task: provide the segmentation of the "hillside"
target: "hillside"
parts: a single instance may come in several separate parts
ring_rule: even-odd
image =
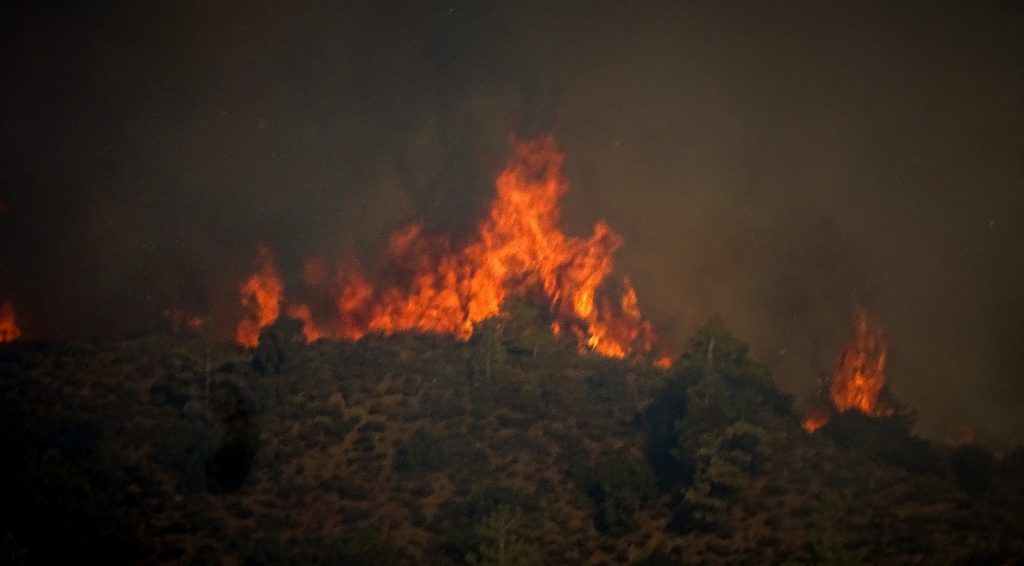
[[[2,560],[37,565],[92,556],[119,562],[266,564],[350,563],[481,564],[975,562],[1005,564],[1024,554],[1024,451],[994,458],[981,447],[937,447],[913,436],[907,409],[885,420],[843,413],[814,435],[806,433],[790,399],[776,388],[769,372],[747,357],[746,347],[715,320],[693,337],[689,352],[666,371],[644,363],[581,354],[556,340],[528,313],[482,324],[468,343],[437,335],[368,336],[357,342],[322,340],[305,345],[293,320],[265,329],[255,351],[194,337],[152,334],[119,341],[26,342],[0,345],[0,458],[3,462]]]

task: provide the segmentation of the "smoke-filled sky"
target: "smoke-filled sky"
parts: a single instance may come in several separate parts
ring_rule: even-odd
[[[917,409],[920,429],[934,438],[965,422],[995,446],[1024,442],[1024,16],[1017,2],[616,2],[423,2],[346,4],[131,2],[58,8],[17,1],[1,8],[0,300],[12,300],[25,334],[37,336],[121,335],[154,325],[170,306],[203,314],[227,336],[239,312],[237,291],[262,241],[274,249],[287,284],[296,284],[305,257],[375,256],[389,231],[416,216],[437,230],[461,232],[473,226],[489,202],[510,134],[553,133],[567,151],[570,188],[563,207],[567,231],[583,236],[602,217],[626,240],[617,257],[619,273],[631,275],[642,305],[667,343],[679,344],[707,317],[718,312],[801,402],[830,371],[849,332],[854,296],[888,329],[892,345],[889,378],[894,395]]]

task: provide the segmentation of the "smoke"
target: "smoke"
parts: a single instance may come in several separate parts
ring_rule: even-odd
[[[239,8],[202,3],[142,6],[128,2],[58,10],[25,3],[5,10],[0,195],[0,299],[13,301],[24,333],[39,336],[121,335],[151,325],[170,307],[205,314],[210,329],[229,338],[239,315],[238,292],[261,241],[273,248],[287,288],[299,287],[305,258],[376,257],[389,231],[415,215],[434,229],[464,234],[489,203],[510,133],[553,132],[566,149],[570,190],[564,206],[569,233],[584,234],[603,217],[626,239],[617,259],[666,342],[678,344],[707,317],[718,312],[777,373],[781,385],[802,400],[831,369],[849,332],[854,296],[886,327],[892,340],[890,382],[895,396],[917,407],[922,430],[935,436],[962,422],[974,423],[982,439],[1001,444],[1021,442],[1023,289],[1024,67],[1021,12],[1010,4],[876,3],[843,6],[798,2],[749,4],[620,2],[550,5],[408,2],[406,6],[326,3],[301,9],[268,3]]]

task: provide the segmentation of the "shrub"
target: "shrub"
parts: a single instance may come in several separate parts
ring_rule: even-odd
[[[467,564],[484,566],[528,566],[540,563],[534,552],[522,539],[520,533],[522,525],[522,511],[518,508],[505,504],[501,504],[486,515],[476,528],[477,546],[467,557]]]
[[[448,459],[441,441],[437,437],[420,428],[398,446],[394,461],[394,470],[405,476],[413,476],[428,472],[434,472],[443,469]]]
[[[645,455],[654,474],[659,488],[665,490],[689,481],[692,474],[692,466],[686,466],[683,461],[674,455],[679,442],[679,434],[675,424],[687,415],[687,389],[688,383],[683,376],[677,374],[669,377],[660,388],[652,401],[641,415],[641,422],[645,430]]]
[[[910,430],[911,424],[909,416],[900,413],[887,417],[870,417],[856,410],[849,410],[832,417],[826,425],[821,429],[821,433],[836,442],[840,447],[858,451],[868,457],[911,472],[922,474],[937,472],[939,461],[931,447],[927,442],[913,435]]]
[[[277,374],[289,370],[301,362],[304,356],[302,354],[306,349],[304,336],[302,332],[302,322],[291,318],[281,317],[272,325],[261,330],[258,343],[253,353],[252,366],[257,373],[264,374]]]
[[[950,453],[949,460],[950,468],[955,482],[963,491],[976,497],[984,494],[988,489],[991,483],[993,472],[993,458],[991,453],[984,448],[975,444],[966,444],[957,447]]]
[[[597,528],[614,536],[620,536],[632,530],[635,526],[635,514],[655,497],[656,491],[653,474],[650,468],[644,460],[622,453],[607,453],[598,458],[598,464],[593,473],[592,483],[587,490],[597,507],[594,518]]]
[[[732,497],[747,487],[753,477],[760,473],[768,453],[766,444],[767,434],[761,429],[743,421],[734,424],[717,434],[707,434],[702,437],[702,443],[696,454],[697,471],[692,485],[685,490],[684,496],[691,518],[696,520],[696,526],[707,527],[718,523],[723,511],[727,508]]]
[[[443,533],[443,544],[447,552],[456,559],[463,560],[472,552],[476,551],[480,543],[477,529],[487,516],[502,506],[517,509],[522,513],[525,522],[531,520],[539,510],[539,505],[533,497],[512,488],[501,486],[490,486],[477,490],[469,496],[448,501],[441,507],[431,523],[431,529]]]

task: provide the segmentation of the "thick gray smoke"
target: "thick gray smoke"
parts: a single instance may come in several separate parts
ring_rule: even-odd
[[[972,422],[983,439],[1000,444],[1023,441],[1024,227],[1024,19],[1015,3],[668,3],[616,2],[563,5],[474,2],[340,5],[332,2],[299,10],[274,3],[239,5],[115,2],[101,8],[49,9],[28,3],[4,7],[1,104],[3,140],[0,175],[0,300],[12,299],[26,333],[41,336],[123,334],[150,326],[170,306],[208,314],[214,327],[228,334],[237,314],[237,289],[260,241],[274,248],[289,286],[299,286],[300,263],[309,255],[333,259],[352,251],[372,259],[387,232],[413,215],[455,233],[472,225],[486,205],[510,133],[554,132],[567,151],[571,189],[564,206],[570,232],[583,233],[603,217],[626,239],[618,263],[638,287],[641,303],[667,341],[678,344],[706,317],[719,312],[792,393],[803,399],[832,367],[848,329],[855,295],[889,330],[892,343],[891,385],[896,396],[918,408],[921,430],[938,437],[949,426]]]

